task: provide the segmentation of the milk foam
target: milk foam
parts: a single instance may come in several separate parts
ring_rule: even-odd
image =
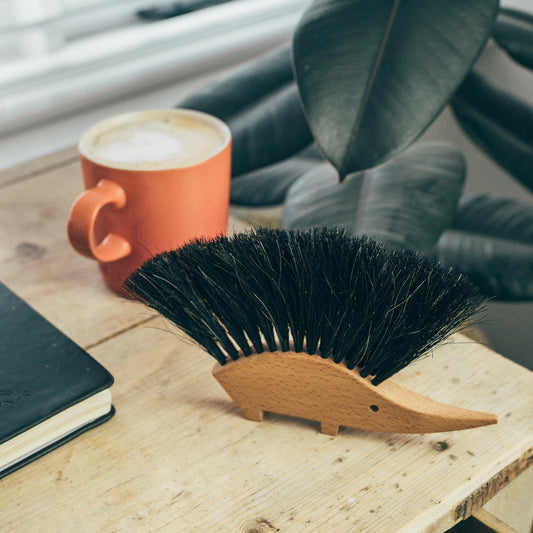
[[[94,150],[94,156],[111,161],[120,162],[151,161],[161,161],[179,156],[183,151],[183,143],[175,137],[163,132],[152,129],[149,124],[142,126],[130,126],[127,138],[106,144]]]
[[[115,123],[101,129],[84,142],[83,146],[91,158],[109,165],[124,168],[149,170],[153,169],[174,168],[195,164],[211,156],[224,146],[225,141],[221,133],[210,123],[188,116],[179,116],[167,117],[137,117],[126,122]]]

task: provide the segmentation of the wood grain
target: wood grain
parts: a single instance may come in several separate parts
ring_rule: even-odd
[[[468,410],[437,402],[400,386],[389,380],[375,386],[371,384],[370,378],[362,379],[356,369],[352,371],[343,364],[336,364],[332,360],[289,351],[285,352],[265,352],[231,361],[222,366],[217,362],[212,373],[246,418],[261,422],[265,411],[299,417],[320,422],[322,434],[337,435],[340,425],[364,430],[397,433],[429,433],[467,429],[497,423],[497,415]]]
[[[78,158],[77,148],[74,145],[39,158],[24,162],[12,167],[6,169],[0,170],[0,186],[11,184],[19,181],[37,176],[45,172],[48,172],[77,162]]]
[[[211,375],[212,358],[171,332],[163,321],[158,319],[101,343],[90,352],[115,374],[114,401],[117,411],[114,419],[1,481],[3,522],[11,532],[57,531],[57,523],[66,531],[244,531],[269,531],[266,523],[285,532],[326,531],[443,531],[478,508],[533,461],[532,374],[477,344],[465,343],[463,337],[397,377],[402,384],[438,400],[473,409],[484,409],[499,414],[501,423],[468,431],[425,435],[395,435],[342,428],[335,438],[318,433],[318,424],[280,415],[267,414],[262,424],[246,420]],[[35,490],[36,479],[50,490]]]
[[[245,419],[210,373],[214,360],[178,334],[161,319],[151,319],[146,310],[107,291],[94,264],[71,251],[64,230],[68,208],[82,187],[77,164],[67,164],[2,186],[0,197],[0,278],[20,293],[63,330],[83,345],[116,376],[113,392],[116,417],[1,480],[0,530],[11,533],[56,532],[189,532],[194,531],[251,532],[432,532],[443,531],[478,509],[533,462],[533,373],[460,335],[425,359],[409,366],[393,377],[396,383],[436,400],[465,408],[499,414],[499,424],[467,431],[421,435],[398,435],[343,428],[335,438],[319,433],[317,423],[269,413],[260,424]]]
[[[517,531],[499,519],[499,518],[483,509],[479,509],[474,515],[477,520],[483,524],[488,527],[493,531],[497,533],[517,533]]]
[[[533,467],[525,470],[511,483],[498,492],[484,507],[489,513],[496,516],[507,524],[519,533],[533,533]]]
[[[62,165],[58,157],[53,157],[54,164],[50,167],[50,161],[42,161],[43,169],[40,173],[34,170],[38,163],[32,162],[30,166],[33,170],[29,178],[19,166],[10,174],[14,178],[11,183],[0,188],[0,279],[37,309],[79,344],[85,347],[95,344],[154,316],[145,308],[118,297],[105,286],[96,262],[85,258],[76,253],[68,242],[66,228],[69,210],[76,197],[83,191],[81,172],[77,159],[71,160],[71,151],[67,151],[63,156],[69,156]],[[245,224],[231,217],[228,226],[231,231],[242,231]],[[17,169],[21,179],[15,179]]]
[[[83,189],[80,169],[77,161],[26,179],[22,179],[0,189],[0,279],[27,301],[74,340],[84,347],[98,342],[150,317],[146,310],[118,298],[106,288],[101,278],[96,262],[81,257],[72,249],[67,239],[66,224],[70,205]]]

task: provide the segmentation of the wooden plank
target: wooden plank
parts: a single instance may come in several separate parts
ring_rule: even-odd
[[[235,217],[246,222],[250,226],[257,227],[257,226],[275,229],[281,227],[281,222],[283,209],[283,205],[279,205],[263,207],[247,206],[239,206],[232,206],[232,211]]]
[[[67,243],[65,228],[68,209],[82,187],[75,152],[45,158],[0,174],[0,278],[83,346],[93,346],[92,353],[111,369],[117,380],[114,391],[118,414],[112,421],[1,481],[0,529],[10,531],[125,531],[138,530],[187,531],[204,528],[226,531],[303,531],[442,531],[474,512],[532,462],[532,373],[475,344],[451,346],[438,357],[410,366],[394,379],[399,383],[433,398],[467,408],[498,412],[499,425],[463,432],[408,437],[343,429],[335,439],[319,434],[319,425],[278,415],[267,415],[261,425],[245,420],[210,375],[212,360],[188,343],[180,342],[159,319],[137,328],[152,315],[146,309],[119,298],[105,288],[94,263],[77,255]],[[246,225],[232,218],[229,229],[240,232]],[[532,473],[530,469],[515,482]]]
[[[6,169],[0,170],[0,187],[25,179],[33,177],[38,175],[76,162],[78,158],[77,147],[71,146],[48,155],[27,161]]]
[[[81,172],[78,163],[75,162],[14,183],[3,188],[0,197],[0,279],[37,309],[75,341],[85,347],[148,318],[145,310],[117,297],[105,287],[98,270],[96,262],[81,257],[71,247],[66,236],[66,224],[70,205],[82,190]]]
[[[399,384],[440,401],[466,408],[498,413],[501,421],[496,425],[464,431],[422,435],[397,435],[342,428],[336,438],[321,434],[317,423],[267,413],[262,423],[247,421],[211,376],[213,359],[175,333],[159,318],[145,326],[134,328],[90,350],[115,375],[114,398],[117,413],[114,419],[0,481],[2,504],[0,513],[3,530],[28,533],[45,531],[112,532],[151,531],[165,532],[190,531],[296,532],[307,531],[365,532],[442,532],[477,509],[533,462],[533,373],[458,335],[454,344],[436,350],[434,356],[407,367],[393,379]]]
[[[66,165],[54,166],[51,170],[39,172],[29,177],[15,181],[1,190],[0,199],[0,280],[20,295],[75,341],[86,347],[98,342],[145,320],[151,316],[145,308],[118,297],[107,288],[102,280],[96,263],[77,254],[67,240],[66,227],[69,209],[74,200],[83,190],[80,166],[76,160]],[[232,218],[228,227],[233,231],[241,231],[244,227],[243,223]]]
[[[492,530],[498,533],[518,533],[517,531],[502,521],[494,515],[483,509],[481,509],[474,513],[475,518],[480,522]]]
[[[529,468],[521,474],[487,503],[484,509],[491,514],[496,516],[510,526],[519,533],[533,533],[533,468]]]

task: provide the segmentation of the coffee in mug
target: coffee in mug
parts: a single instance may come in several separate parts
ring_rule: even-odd
[[[82,139],[81,150],[95,161],[111,167],[116,166],[124,169],[137,170],[159,170],[194,165],[208,158],[220,150],[225,145],[225,136],[208,121],[184,114],[163,114],[153,112],[142,115],[137,114],[125,115],[109,124],[105,123],[93,129],[92,134]]]
[[[84,256],[97,260],[103,277],[108,286],[117,293],[122,294],[122,286],[128,275],[153,255],[176,248],[196,237],[213,237],[225,232],[227,228],[231,171],[231,135],[228,127],[219,119],[201,112],[182,109],[131,112],[110,118],[95,125],[85,132],[79,143],[80,162],[86,191],[75,201],[71,209],[67,227],[69,239],[74,249]]]

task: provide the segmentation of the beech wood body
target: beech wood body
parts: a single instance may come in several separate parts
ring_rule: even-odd
[[[497,415],[463,409],[435,401],[400,386],[390,381],[386,381],[377,386],[372,385],[369,378],[363,379],[357,371],[327,359],[302,353],[277,351],[255,354],[221,365],[217,363],[213,369],[213,374],[247,419],[261,421],[265,411],[319,421],[322,433],[336,435],[340,425],[364,430],[398,433],[428,433],[467,429],[497,423]]]

